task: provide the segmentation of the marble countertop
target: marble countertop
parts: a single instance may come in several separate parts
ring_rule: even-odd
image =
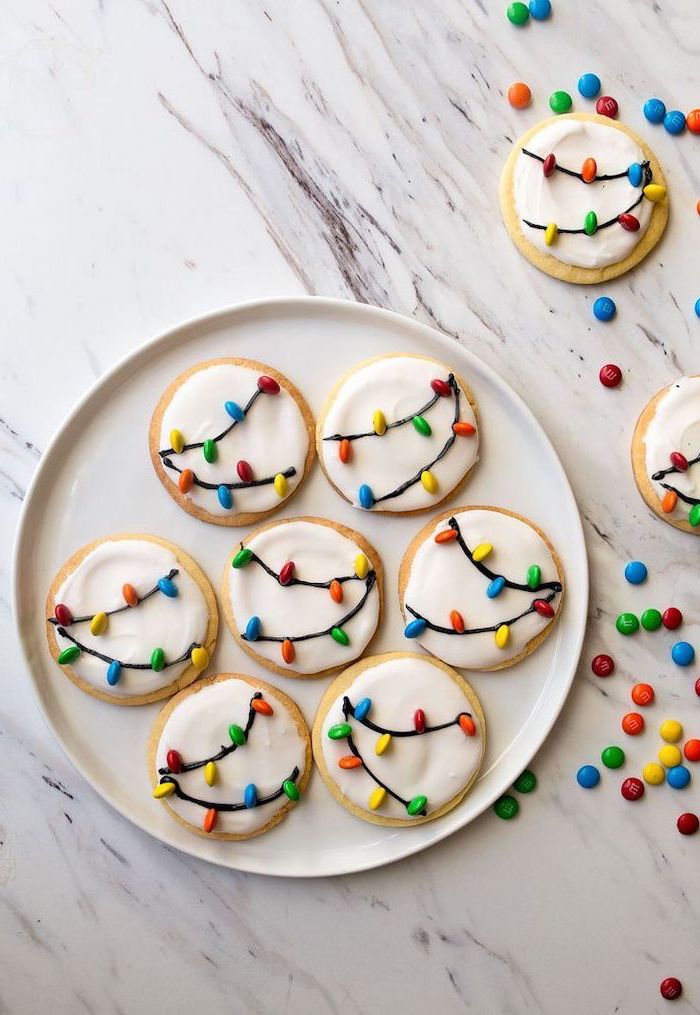
[[[615,772],[590,794],[575,786],[574,771],[608,743],[624,742],[631,775],[656,754],[656,723],[670,714],[698,735],[700,710],[689,675],[668,664],[668,637],[621,641],[612,624],[620,609],[675,603],[685,609],[687,637],[699,636],[696,542],[653,519],[636,492],[628,461],[631,426],[650,394],[682,372],[698,372],[697,264],[700,139],[675,138],[643,121],[642,102],[652,94],[685,111],[699,104],[700,13],[694,0],[555,3],[553,19],[517,30],[505,19],[505,1],[273,0],[267,3],[125,0],[121,3],[9,0],[0,14],[3,187],[0,191],[4,339],[0,346],[0,612],[4,685],[0,714],[2,789],[0,793],[0,1011],[18,1015],[164,1011],[337,1012],[404,1011],[637,1015],[667,1010],[657,985],[665,975],[678,975],[687,988],[677,1011],[700,1011],[700,962],[697,945],[700,836],[684,839],[674,828],[679,812],[698,809],[696,786],[680,794],[661,786],[636,805],[623,802]],[[208,309],[255,297],[304,293],[344,297],[374,303],[429,322],[481,355],[525,398],[549,433],[568,470],[584,520],[592,573],[590,626],[580,671],[560,721],[532,765],[540,784],[513,822],[500,822],[491,812],[427,853],[382,870],[324,881],[295,882],[231,873],[174,853],[118,817],[69,765],[37,714],[8,608],[11,536],[28,482],[53,431],[98,375],[150,335]],[[516,136],[548,113],[547,96],[595,70],[620,104],[620,118],[650,140],[667,173],[673,209],[667,235],[641,268],[604,288],[570,288],[535,271],[510,244],[498,212],[497,176]],[[623,738],[618,725],[635,678],[653,682],[659,698],[644,738]],[[647,560],[652,578],[641,591],[625,586],[621,565],[635,556]],[[618,674],[604,684],[590,674],[590,656],[607,649],[618,657]],[[513,80],[527,80],[535,97],[530,111],[513,111],[503,95]],[[590,304],[603,290],[617,300],[618,318],[607,326],[593,320]],[[610,392],[597,382],[598,367],[611,359],[624,367],[624,385]]]

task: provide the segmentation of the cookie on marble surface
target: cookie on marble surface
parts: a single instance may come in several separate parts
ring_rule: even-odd
[[[475,692],[457,672],[438,660],[406,652],[395,652],[362,659],[339,675],[322,697],[312,731],[314,758],[328,789],[342,805],[363,820],[394,827],[407,827],[436,819],[458,805],[475,781],[484,756],[486,732],[483,712]]]
[[[665,180],[660,164],[645,142],[627,127],[604,116],[576,113],[552,117],[532,127],[516,142],[506,162],[500,183],[500,203],[505,224],[516,246],[532,264],[553,277],[573,283],[592,284],[615,278],[636,266],[658,244],[669,217]]]
[[[644,408],[636,424],[632,442],[632,462],[636,483],[643,498],[655,514],[678,529],[700,535],[700,375],[685,376],[659,391]]]
[[[143,705],[169,696],[186,686],[205,670],[215,646],[218,629],[218,611],[212,586],[196,562],[180,548],[165,540],[146,534],[114,535],[92,542],[75,553],[60,570],[51,585],[46,604],[48,646],[52,655],[67,676],[84,691],[104,701],[125,705]]]
[[[279,689],[263,681],[239,674],[224,673],[202,680],[179,694],[164,706],[154,724],[148,744],[148,763],[154,797],[162,801],[176,820],[196,834],[229,841],[248,839],[270,830],[284,818],[304,793],[313,767],[309,732],[297,704]]]
[[[450,665],[472,670],[493,671],[512,666],[538,647],[552,630],[562,608],[564,578],[562,565],[553,546],[542,530],[523,516],[502,508],[472,506],[452,509],[436,516],[416,535],[404,555],[399,572],[399,598],[406,625],[405,636]]]
[[[207,522],[231,527],[252,524],[281,508],[299,488],[309,473],[314,454],[314,419],[301,393],[285,376],[269,366],[247,359],[223,358],[200,363],[178,376],[161,396],[152,418],[149,435],[149,449],[156,474],[170,495],[185,511]]]
[[[464,379],[436,359],[399,353],[379,356],[360,363],[336,382],[319,417],[316,430],[317,451],[324,474],[338,493],[355,507],[378,512],[409,514],[426,511],[441,503],[463,483],[478,459],[479,440],[475,399]]]
[[[316,517],[300,517],[269,523],[246,536],[231,553],[225,571],[223,585],[224,615],[237,642],[253,659],[277,673],[287,676],[322,676],[346,666],[364,652],[378,628],[382,606],[383,580],[381,560],[373,546],[357,532],[339,523]]]

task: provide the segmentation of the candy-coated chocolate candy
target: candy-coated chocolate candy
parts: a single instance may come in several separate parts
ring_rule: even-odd
[[[65,604],[60,603],[55,605],[54,614],[55,617],[61,626],[66,627],[72,623],[73,619],[71,611]]]
[[[626,800],[633,801],[639,800],[644,794],[645,790],[644,783],[638,778],[632,777],[623,781],[621,788],[621,794]]]
[[[666,113],[666,107],[662,100],[655,98],[650,98],[644,103],[643,110],[645,116],[648,121],[654,124],[660,124],[663,120]]]
[[[169,578],[164,576],[159,579],[157,584],[159,589],[162,594],[169,598],[176,598],[178,595],[178,589],[174,582]]]
[[[663,119],[664,128],[672,135],[678,135],[684,132],[686,125],[686,118],[682,111],[678,110],[669,110],[666,114]]]
[[[648,574],[648,570],[645,564],[640,561],[631,561],[626,566],[624,572],[624,576],[629,583],[637,585],[643,583],[646,579]]]
[[[538,564],[533,564],[528,568],[526,576],[526,582],[529,588],[535,590],[539,586],[541,579],[541,569]]]
[[[530,0],[528,7],[530,15],[536,20],[545,20],[551,15],[551,4],[550,0]]]
[[[594,235],[598,227],[598,221],[596,211],[590,210],[586,215],[584,221],[584,231],[588,236]]]
[[[156,799],[162,799],[173,794],[176,788],[175,783],[169,780],[166,780],[155,787],[153,791],[153,797]]]
[[[679,765],[673,767],[668,770],[666,776],[667,782],[673,789],[683,789],[687,787],[691,779],[690,771],[683,765]]]
[[[654,203],[658,203],[662,201],[666,198],[666,188],[663,186],[658,184],[650,183],[644,187],[643,193],[648,200]]]
[[[407,813],[411,816],[417,816],[423,814],[427,805],[427,797],[424,795],[417,795],[410,800],[406,806]]]
[[[493,599],[497,597],[502,591],[505,586],[505,578],[501,576],[493,578],[487,587],[486,592],[488,598]]]
[[[427,437],[431,436],[432,430],[428,421],[422,415],[417,415],[412,418],[413,426],[418,433]]]
[[[688,461],[685,455],[678,451],[672,451],[669,457],[672,466],[680,472],[684,472],[688,470]]]
[[[472,560],[478,563],[483,561],[490,555],[493,550],[493,545],[489,543],[481,543],[472,551]]]
[[[178,478],[178,486],[181,493],[186,494],[191,490],[194,484],[194,472],[190,469],[184,469],[180,474]]]
[[[602,296],[594,300],[593,309],[593,313],[596,318],[603,322],[608,322],[616,315],[616,304],[610,297]]]
[[[664,999],[671,1000],[677,999],[682,994],[682,983],[677,977],[666,977],[661,983],[659,988],[661,994]]]
[[[332,600],[338,604],[342,603],[344,596],[342,584],[338,580],[334,579],[330,582],[329,590],[329,594]]]
[[[686,115],[686,125],[691,132],[695,134],[700,134],[700,109],[693,109]]]
[[[620,768],[624,764],[625,758],[625,752],[619,747],[614,745],[605,748],[601,754],[601,761],[607,768],[614,769]]]
[[[358,496],[360,506],[366,510],[371,509],[375,502],[374,494],[368,484],[364,484],[359,487]]]
[[[254,784],[250,783],[244,789],[243,801],[246,808],[251,809],[257,805],[257,791]]]
[[[233,505],[233,498],[231,490],[225,484],[221,484],[217,489],[217,495],[220,505],[227,510],[231,509]]]
[[[356,720],[360,721],[364,720],[370,711],[372,702],[370,698],[366,697],[355,705],[354,710],[354,716]]]
[[[545,230],[545,242],[547,246],[552,246],[556,242],[558,235],[558,228],[556,223],[549,223]]]
[[[413,717],[413,721],[414,727],[417,732],[422,733],[425,731],[426,723],[426,718],[423,709],[420,708],[415,710]]]
[[[362,763],[361,759],[355,755],[351,754],[342,757],[339,759],[338,764],[341,769],[350,770],[361,767]]]
[[[664,513],[671,513],[677,505],[678,499],[677,493],[673,490],[667,490],[664,495],[661,502],[661,508]]]
[[[248,462],[244,460],[239,460],[236,465],[236,469],[239,477],[242,482],[249,483],[253,480],[253,472],[252,468]]]
[[[247,738],[245,731],[238,725],[233,723],[229,725],[228,732],[232,743],[239,747],[243,746],[246,742]]]
[[[526,108],[531,103],[531,91],[528,85],[523,82],[515,82],[509,87],[507,95],[510,105],[515,108],[520,109]]]
[[[665,770],[661,765],[654,762],[650,762],[645,765],[642,771],[642,775],[645,782],[652,785],[661,785],[665,780]]]
[[[375,744],[375,755],[379,756],[383,755],[389,746],[392,738],[390,733],[383,733],[378,739]]]
[[[450,527],[449,529],[443,530],[437,533],[434,538],[434,541],[439,544],[448,543],[457,540],[459,534],[457,530]]]
[[[155,672],[159,672],[165,667],[165,654],[163,648],[157,647],[152,650],[150,661],[151,669]]]
[[[521,26],[528,22],[529,16],[529,12],[527,6],[522,2],[512,2],[507,8],[506,12],[508,20],[513,24],[517,26]]]
[[[691,665],[695,657],[695,651],[693,646],[689,643],[685,641],[679,641],[673,645],[671,652],[672,660],[678,665],[684,667]]]
[[[564,114],[570,112],[572,105],[572,97],[565,91],[561,90],[557,90],[550,95],[549,102],[550,107],[555,114]]]
[[[245,640],[252,642],[256,641],[260,636],[262,624],[260,618],[257,616],[252,616],[247,622],[245,630]]]
[[[601,88],[601,82],[599,77],[592,73],[585,73],[579,78],[578,85],[578,91],[583,97],[591,99],[596,97],[599,93]]]
[[[289,665],[295,660],[295,648],[293,643],[288,637],[281,643],[281,655],[284,662]]]
[[[627,714],[622,718],[621,723],[622,730],[627,734],[633,736],[638,735],[644,731],[645,725],[645,720],[641,714],[632,712]]]
[[[500,649],[504,649],[508,643],[510,635],[510,627],[506,624],[501,624],[496,631],[494,637],[496,646]]]
[[[211,787],[216,783],[218,775],[218,769],[215,761],[208,761],[204,768],[204,778],[207,785]]]
[[[664,612],[662,616],[662,620],[664,627],[670,630],[675,630],[681,625],[683,618],[681,611],[677,608],[673,607],[669,607]]]
[[[274,489],[279,498],[282,499],[287,496],[288,490],[288,482],[286,477],[281,473],[279,473],[274,476],[273,485]]]
[[[635,633],[639,628],[639,620],[636,615],[628,612],[619,614],[616,620],[616,627],[619,633],[628,636]]]
[[[179,429],[174,429],[170,431],[170,440],[172,451],[176,454],[182,453],[184,446],[184,437],[182,433]]]
[[[339,644],[343,646],[348,646],[350,643],[350,639],[346,632],[341,627],[333,627],[331,630],[331,637]]]
[[[380,410],[376,410],[373,415],[372,423],[374,432],[377,435],[381,436],[385,434],[387,429],[387,422],[384,413]]]
[[[554,616],[554,609],[551,604],[551,603],[543,599],[535,599],[532,604],[536,612],[541,616],[548,619]]]
[[[577,772],[576,777],[578,784],[583,788],[590,789],[596,786],[600,780],[600,774],[597,768],[592,765],[584,765]]]
[[[203,448],[203,454],[206,462],[213,463],[217,460],[218,454],[218,448],[216,442],[212,439],[208,439],[204,441]]]
[[[431,389],[437,394],[442,397],[449,397],[452,393],[452,389],[447,381],[437,378],[431,381]]]
[[[252,698],[251,705],[252,709],[259,714],[270,717],[273,713],[273,709],[269,702],[262,698]]]
[[[283,790],[288,799],[294,802],[298,801],[300,797],[300,792],[293,780],[288,779],[283,782]]]
[[[386,790],[382,786],[377,786],[370,794],[368,802],[369,808],[376,811],[383,803],[386,797]]]
[[[57,660],[59,665],[67,665],[75,661],[81,655],[81,649],[76,645],[70,645],[59,653]]]
[[[621,213],[618,217],[618,222],[626,231],[635,232],[640,229],[640,223],[638,218],[630,213]]]
[[[122,589],[122,594],[125,601],[128,606],[133,607],[137,606],[139,599],[138,595],[133,585],[125,583]]]
[[[599,379],[602,385],[611,388],[618,387],[622,380],[622,372],[619,366],[615,364],[607,364],[600,368]]]
[[[280,389],[279,383],[272,377],[265,375],[261,375],[258,379],[257,384],[258,388],[265,394],[275,395],[279,393]]]
[[[209,654],[206,648],[202,646],[196,646],[191,650],[190,659],[192,664],[197,672],[201,672],[208,666],[209,660]]]
[[[352,730],[350,724],[346,723],[341,723],[330,727],[327,734],[330,739],[335,740],[345,739],[351,734]]]
[[[509,820],[516,816],[519,810],[519,802],[513,797],[507,794],[500,798],[494,803],[493,808],[496,815],[503,820]]]
[[[632,163],[628,169],[628,178],[630,183],[633,187],[637,187],[641,185],[643,177],[643,167],[638,163]]]
[[[122,667],[118,660],[113,660],[110,664],[107,671],[107,684],[114,687],[120,680]]]
[[[694,688],[696,696],[700,697],[700,678],[699,678],[695,680]]]
[[[239,569],[245,567],[250,562],[253,557],[253,553],[248,547],[241,547],[234,556],[232,560],[232,568]]]
[[[537,783],[537,779],[534,773],[529,770],[524,770],[514,783],[514,789],[519,792],[526,794],[532,792],[536,787]]]
[[[655,692],[651,685],[644,683],[635,684],[631,691],[631,698],[634,704],[643,707],[647,707],[653,703],[655,698]]]
[[[428,470],[424,470],[421,474],[421,483],[425,490],[430,494],[436,494],[438,487],[438,483],[433,473]]]
[[[584,160],[581,171],[581,175],[583,182],[590,183],[595,180],[597,173],[597,162],[591,157],[589,157]]]
[[[683,752],[687,760],[694,762],[700,761],[700,739],[689,739],[684,745]]]
[[[359,553],[354,560],[354,567],[355,573],[360,579],[364,579],[367,575],[369,570],[369,563],[365,553]]]
[[[618,102],[611,96],[606,95],[599,98],[596,103],[596,111],[599,115],[611,118],[616,118],[618,111]]]
[[[476,432],[476,427],[472,424],[466,421],[458,421],[453,424],[452,429],[455,434],[459,436],[465,437],[474,435]]]
[[[180,753],[174,749],[170,749],[166,755],[166,764],[171,773],[176,774],[181,773],[183,761]]]
[[[407,623],[404,629],[404,636],[407,638],[412,639],[420,637],[426,629],[427,623],[423,618],[416,618]]]
[[[101,611],[94,615],[90,623],[90,634],[96,637],[101,635],[106,631],[108,624],[108,617],[105,611]]]
[[[662,617],[660,611],[654,608],[644,610],[641,616],[641,623],[643,628],[648,631],[654,631],[659,629],[662,624]]]
[[[696,833],[700,827],[700,821],[697,815],[690,812],[682,813],[677,820],[677,827],[679,832],[684,835],[692,835]]]
[[[237,422],[242,422],[245,417],[244,411],[240,405],[233,401],[225,401],[224,406],[225,410],[230,417]]]
[[[681,723],[676,720],[663,720],[659,729],[659,733],[663,740],[669,743],[676,743],[683,737],[683,727]]]
[[[598,654],[593,659],[591,663],[592,672],[597,676],[602,678],[609,677],[614,672],[615,666],[614,661],[611,656],[604,654]]]
[[[548,178],[552,176],[556,168],[556,158],[553,153],[549,153],[544,159],[542,166],[544,176]]]
[[[465,734],[466,735],[471,737],[476,735],[476,725],[472,717],[465,713],[460,714],[458,722],[460,727]]]
[[[450,611],[450,622],[453,629],[458,633],[463,633],[465,629],[465,623],[462,614],[456,610]]]
[[[694,527],[700,526],[700,504],[696,504],[691,507],[688,517],[689,524]]]
[[[295,565],[293,561],[287,561],[281,568],[279,574],[279,584],[283,586],[289,585],[293,579],[295,574]]]
[[[347,464],[352,459],[352,444],[347,438],[343,438],[339,443],[339,456],[340,460],[343,464]]]
[[[658,758],[661,764],[666,768],[672,768],[678,766],[682,763],[682,755],[680,749],[674,745],[668,744],[659,749]]]
[[[216,826],[218,819],[218,811],[214,808],[210,808],[206,811],[203,823],[203,830],[207,833],[211,833]]]

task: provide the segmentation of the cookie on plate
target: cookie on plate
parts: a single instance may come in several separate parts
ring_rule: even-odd
[[[616,277],[633,268],[656,246],[666,226],[668,215],[665,180],[660,165],[644,141],[627,127],[605,116],[577,113],[552,117],[531,128],[515,144],[503,170],[500,188],[501,211],[507,228],[516,246],[532,264],[555,278],[574,283],[599,283]]]
[[[220,525],[235,526],[252,524],[279,509],[299,488],[309,472],[314,454],[314,419],[302,395],[288,379],[272,368],[250,360],[231,358],[202,362],[184,372],[170,384],[154,410],[149,436],[149,447],[155,471],[168,493],[187,512],[203,520]]]
[[[562,608],[564,572],[556,551],[544,533],[531,521],[513,512],[497,507],[463,507],[439,514],[418,533],[406,551],[399,571],[399,597],[406,624],[404,635],[448,664],[471,670],[498,670],[514,665],[541,644],[553,628]]]
[[[299,800],[309,780],[312,764],[309,730],[296,703],[276,687],[247,676],[224,673],[201,681],[177,695],[163,707],[154,724],[148,744],[148,764],[155,798],[163,801],[174,818],[194,833],[222,840],[243,840],[264,833],[279,823]]]
[[[194,560],[177,546],[157,537],[145,534],[114,535],[91,543],[76,552],[59,571],[50,588],[46,605],[48,645],[52,655],[67,676],[82,690],[102,700],[125,705],[141,705],[170,696],[193,681],[207,667],[218,633],[218,613],[215,597],[209,581]]]
[[[374,547],[354,530],[322,518],[302,517],[269,523],[246,536],[231,554],[224,573],[223,596],[225,615],[236,640],[251,657],[273,671],[288,676],[321,676],[347,665],[364,652],[379,624],[382,600],[382,565]]]
[[[353,506],[377,512],[409,514],[434,508],[460,486],[478,460],[477,406],[464,379],[435,359],[409,354],[389,354],[364,361],[342,377],[331,392],[317,423],[317,451],[322,468],[331,485]]]
[[[314,758],[329,790],[343,806],[359,817],[376,824],[405,827],[430,821],[448,812],[461,801],[477,777],[484,756],[486,731],[484,716],[475,692],[458,673],[439,661],[411,653],[395,652],[362,659],[339,675],[322,697],[313,727]]]
[[[684,531],[700,534],[700,375],[685,376],[658,392],[645,407],[636,424],[632,444],[632,458],[634,474],[640,493],[650,508],[663,520]]]

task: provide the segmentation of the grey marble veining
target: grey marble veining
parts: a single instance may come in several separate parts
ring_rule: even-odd
[[[625,586],[620,565],[632,556],[645,558],[654,577],[653,596],[686,610],[689,640],[698,635],[695,543],[650,518],[637,494],[628,464],[630,428],[649,394],[682,372],[698,372],[697,262],[700,141],[646,126],[640,107],[654,93],[681,110],[699,104],[700,15],[694,0],[555,3],[553,19],[517,30],[505,20],[505,1],[276,0],[267,4],[141,0],[93,2],[7,0],[0,14],[3,186],[0,190],[3,332],[0,354],[0,639],[4,647],[0,739],[3,778],[0,796],[0,1013],[247,1011],[265,1013],[423,1011],[589,1015],[665,1011],[657,982],[673,973],[687,985],[680,1011],[700,1011],[698,839],[683,839],[674,828],[679,811],[698,808],[696,787],[678,795],[660,788],[636,806],[623,804],[612,776],[598,792],[585,794],[572,783],[577,766],[620,737],[618,724],[635,677],[655,683],[661,700],[649,724],[671,713],[697,734],[700,724],[690,676],[673,672],[657,647],[641,640],[621,646],[611,623],[624,604],[648,605]],[[122,820],[83,782],[48,735],[31,698],[9,616],[10,535],[37,460],[66,412],[104,370],[151,334],[206,309],[258,296],[302,293],[347,297],[383,305],[433,324],[484,357],[522,395],[546,427],[569,473],[584,517],[592,571],[591,622],[580,673],[561,719],[533,765],[541,782],[515,822],[501,823],[490,813],[429,852],[379,872],[306,883],[237,875],[174,854]],[[668,174],[673,212],[665,240],[638,270],[604,288],[618,302],[618,319],[606,326],[593,321],[590,304],[602,290],[567,287],[533,270],[512,246],[501,224],[496,194],[500,168],[519,132],[548,113],[547,96],[557,87],[571,91],[582,71],[595,70],[620,104],[620,118],[649,139]],[[618,676],[603,684],[587,668],[591,655],[607,648],[619,658]],[[504,92],[518,78],[533,87],[534,105],[525,113],[510,109]],[[613,393],[597,385],[598,368],[610,359],[623,365],[625,384]],[[656,737],[624,742],[634,771],[655,755]]]

